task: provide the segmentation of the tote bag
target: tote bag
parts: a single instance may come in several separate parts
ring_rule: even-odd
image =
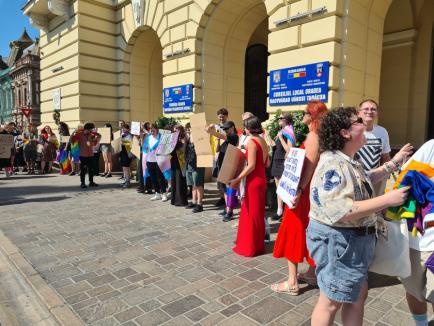
[[[411,275],[411,264],[409,254],[409,235],[407,227],[407,223],[404,219],[399,221],[384,221],[387,227],[387,239],[379,235],[375,250],[374,258],[369,268],[370,271],[379,274],[398,277],[405,278]]]

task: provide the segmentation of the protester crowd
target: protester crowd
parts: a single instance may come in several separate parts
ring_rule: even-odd
[[[337,108],[329,110],[322,102],[310,101],[303,111],[303,122],[310,130],[300,146],[305,152],[302,172],[289,208],[278,195],[277,210],[271,219],[281,222],[274,246],[273,257],[286,259],[288,263],[288,278],[283,282],[270,285],[273,291],[297,296],[300,292],[299,282],[319,287],[320,295],[312,314],[312,325],[332,325],[338,310],[342,310],[343,325],[362,325],[364,306],[368,293],[367,276],[376,248],[376,238],[385,233],[383,212],[391,207],[405,207],[409,200],[420,201],[423,207],[412,215],[422,220],[416,228],[412,223],[411,276],[403,279],[410,310],[417,325],[427,325],[427,302],[434,302],[434,274],[426,263],[434,250],[434,235],[429,229],[434,223],[434,183],[434,139],[428,142],[412,156],[414,147],[407,143],[392,157],[387,131],[375,123],[378,117],[378,104],[373,100],[367,99],[356,108]],[[265,243],[269,238],[266,214],[266,192],[271,183],[265,171],[269,171],[277,187],[284,172],[286,155],[296,146],[292,114],[279,115],[280,130],[274,140],[269,137],[258,118],[246,111],[242,116],[243,126],[239,130],[229,118],[229,111],[221,108],[216,114],[219,122],[203,128],[209,133],[215,158],[212,175],[217,178],[223,165],[229,146],[237,146],[246,158],[243,169],[227,183],[217,182],[220,199],[216,205],[224,207],[221,214],[224,223],[234,219],[234,208],[241,204],[237,235],[233,252],[243,256],[251,257],[265,253]],[[138,135],[132,135],[130,125],[119,120],[120,142],[119,163],[122,169],[122,188],[131,187],[132,163],[136,160],[137,193],[151,194],[150,201],[170,201],[172,205],[186,207],[196,213],[203,211],[205,168],[199,166],[190,124],[167,126],[161,131],[156,123],[144,122]],[[66,123],[60,123],[59,134],[62,139],[58,140],[48,125],[39,132],[30,124],[26,130],[21,130],[12,122],[0,128],[0,134],[13,134],[15,146],[9,159],[0,159],[0,166],[9,177],[20,168],[30,174],[51,172],[54,160],[58,162],[62,174],[80,175],[80,187],[96,187],[95,176],[111,178],[115,150],[110,143],[100,144],[101,136],[93,123],[89,122],[70,132]],[[402,173],[411,160],[425,165],[420,169],[425,189],[421,196],[412,192],[417,183],[408,181],[386,192],[384,185],[391,175]],[[170,132],[176,136],[171,152],[162,154],[158,151],[162,134]],[[298,273],[298,265],[306,260],[310,268],[304,273]],[[104,172],[99,174],[100,152],[103,156]],[[140,145],[140,155],[133,154],[134,142]],[[86,185],[85,179],[87,173],[89,181]]]

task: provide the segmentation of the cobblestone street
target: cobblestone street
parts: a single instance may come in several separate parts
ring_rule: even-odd
[[[272,258],[273,241],[268,247],[265,255],[254,258],[242,258],[231,251],[237,228],[237,219],[223,224],[213,203],[216,197],[208,199],[216,187],[208,183],[204,213],[193,214],[188,210],[160,202],[151,202],[148,195],[138,195],[134,188],[121,190],[116,179],[95,179],[101,185],[95,190],[80,191],[78,177],[50,175],[31,177],[22,175],[7,179],[0,177],[0,229],[4,235],[0,248],[20,270],[23,275],[57,319],[67,325],[85,324],[106,326],[121,325],[308,325],[310,315],[317,298],[318,290],[311,287],[304,287],[298,297],[273,293],[269,288],[270,284],[284,279],[286,274],[286,261]],[[365,325],[413,325],[406,305],[403,288],[397,280],[371,275],[369,296],[365,312]],[[276,235],[278,224],[272,224],[272,240]]]

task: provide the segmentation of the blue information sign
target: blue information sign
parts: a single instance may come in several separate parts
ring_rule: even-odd
[[[192,112],[193,106],[193,84],[184,85],[173,87],[163,89],[163,93],[164,113]]]
[[[322,62],[313,64],[282,69],[278,70],[274,70],[270,72],[270,81],[269,102],[270,106],[279,106],[286,105],[305,104],[312,100],[316,99],[326,103],[328,99],[329,62]]]

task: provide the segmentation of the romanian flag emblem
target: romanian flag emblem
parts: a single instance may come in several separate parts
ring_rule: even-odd
[[[182,91],[179,87],[178,89],[174,89],[174,93],[177,94],[181,94],[182,92]]]
[[[297,72],[299,73],[294,73],[292,74],[292,78],[295,78],[306,77],[306,72]]]

